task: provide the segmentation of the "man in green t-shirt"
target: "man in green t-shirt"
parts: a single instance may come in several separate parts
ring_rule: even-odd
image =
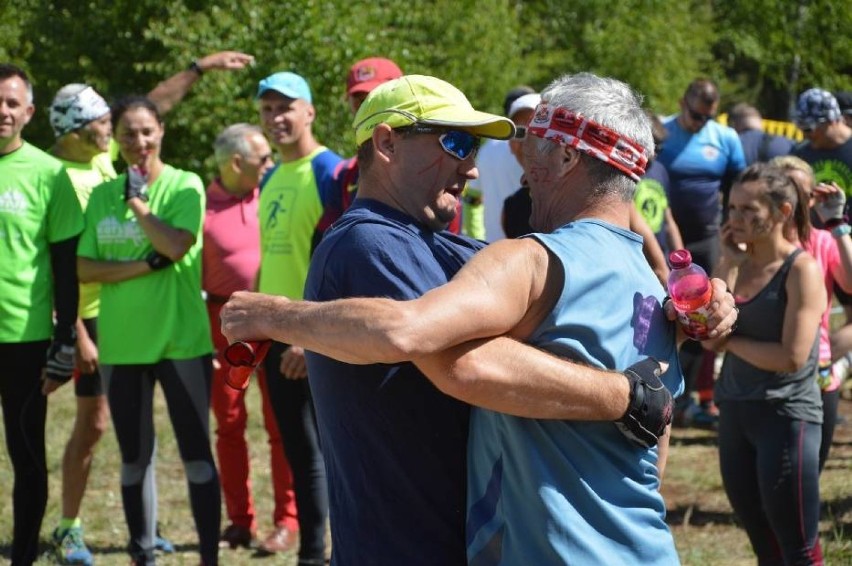
[[[75,324],[78,300],[76,265],[77,240],[83,227],[82,213],[68,175],[57,160],[24,141],[21,134],[34,112],[31,82],[23,70],[11,64],[0,64],[0,355],[4,361],[0,386],[7,447],[14,470],[13,508],[14,520],[11,560],[12,565],[31,565],[38,557],[39,535],[48,495],[45,444],[46,395],[71,378],[75,359]]]
[[[109,412],[98,369],[98,351],[96,335],[100,285],[96,283],[80,284],[80,315],[76,325],[78,358],[75,379],[75,392],[77,399],[77,412],[75,422],[63,456],[62,467],[62,515],[53,537],[57,558],[63,564],[93,564],[93,558],[83,539],[82,525],[79,514],[96,445],[108,426]],[[49,152],[61,161],[70,178],[84,211],[94,187],[117,176],[113,163],[119,153],[113,140],[110,107],[104,99],[93,87],[83,84],[69,84],[59,89],[50,107],[50,122],[57,140]],[[188,68],[159,83],[148,95],[163,115],[181,101],[205,71],[241,69],[253,63],[252,55],[232,51],[222,51],[198,59]],[[173,551],[172,543],[157,536],[157,549],[167,552]]]

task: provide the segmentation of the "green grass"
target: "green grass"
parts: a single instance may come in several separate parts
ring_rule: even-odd
[[[688,566],[753,565],[755,561],[745,534],[737,525],[720,483],[715,433],[692,429],[675,430],[663,490],[669,511],[668,517],[683,564]],[[96,565],[105,566],[128,564],[125,549],[127,539],[118,480],[120,460],[114,435],[111,429],[100,443],[82,512],[87,541],[96,554]],[[852,401],[841,401],[841,410],[848,422],[838,427],[832,454],[821,482],[823,505],[821,537],[826,564],[833,566],[852,565]],[[162,530],[177,546],[178,553],[157,560],[162,566],[198,564],[194,527],[189,509],[186,485],[173,434],[161,397],[158,392],[157,403],[159,513]],[[50,398],[47,441],[51,495],[42,531],[43,540],[47,540],[59,516],[60,470],[62,452],[74,417],[73,389],[67,385]],[[268,449],[262,424],[257,386],[248,390],[250,412],[249,433],[252,461],[252,477],[261,536],[271,528],[272,506]],[[5,451],[0,449],[0,564],[7,563],[12,526],[11,494],[12,480],[11,466]],[[258,556],[247,550],[236,551],[224,550],[219,557],[224,566],[295,565],[294,552],[284,556]],[[45,556],[37,564],[51,564],[51,560]]]

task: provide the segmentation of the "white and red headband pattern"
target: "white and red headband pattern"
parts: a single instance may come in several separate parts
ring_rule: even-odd
[[[541,103],[536,108],[535,113],[527,128],[528,133],[564,146],[570,146],[608,164],[617,169],[635,181],[639,181],[645,172],[648,160],[641,145],[609,128],[562,107],[552,107],[545,103]]]

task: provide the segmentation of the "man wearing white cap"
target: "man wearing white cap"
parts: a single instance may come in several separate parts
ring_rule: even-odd
[[[223,333],[231,339],[268,336],[304,344],[310,350],[309,369],[323,441],[328,450],[335,560],[379,564],[461,564],[466,563],[537,564],[573,563],[572,553],[583,563],[671,563],[677,559],[657,487],[663,456],[653,447],[666,429],[672,401],[646,355],[671,362],[665,385],[675,392],[681,380],[675,349],[675,329],[662,315],[662,290],[644,260],[639,239],[626,230],[631,200],[625,193],[640,176],[647,156],[624,130],[648,143],[651,135],[636,101],[629,97],[630,117],[616,130],[577,116],[563,94],[575,84],[554,83],[531,124],[535,137],[524,141],[525,170],[533,190],[533,225],[556,234],[496,243],[473,255],[483,244],[441,232],[452,217],[463,185],[477,174],[473,159],[481,137],[511,138],[515,129],[508,119],[474,110],[461,92],[437,78],[412,75],[381,85],[367,98],[354,121],[362,173],[358,199],[317,249],[307,283],[307,302],[292,302],[258,294],[236,293],[222,311]],[[727,332],[734,318],[722,281],[714,281],[714,299],[722,304],[714,317],[718,332]],[[592,366],[576,365],[522,345],[504,334]],[[652,421],[640,426],[631,407],[642,396]],[[466,523],[458,508],[466,462],[468,467]],[[467,437],[468,406],[440,394],[419,371],[443,392],[489,410],[473,408]],[[624,84],[587,79],[598,96]],[[590,115],[607,112],[586,101]],[[611,249],[602,250],[594,238],[601,237]],[[556,419],[621,422],[571,422]]]
[[[83,530],[79,514],[96,445],[109,425],[109,412],[98,369],[98,352],[96,334],[96,324],[99,306],[99,283],[80,284],[79,317],[76,324],[78,357],[74,379],[77,408],[75,422],[63,455],[62,468],[62,515],[53,537],[57,558],[61,564],[93,564],[93,558],[83,539]],[[83,210],[94,187],[117,176],[113,163],[117,155],[117,147],[113,149],[110,106],[90,85],[72,83],[64,86],[58,90],[49,109],[49,120],[57,140],[49,152],[65,166]],[[164,115],[175,106],[207,70],[239,70],[254,61],[252,56],[233,51],[224,51],[208,55],[193,62],[190,67],[159,83],[148,95]],[[161,551],[173,552],[173,544],[157,535],[156,544]],[[55,388],[59,384],[47,382],[48,387]]]
[[[469,182],[466,198],[480,204],[468,208],[481,207],[484,227],[484,239],[489,243],[506,237],[502,224],[502,213],[504,200],[515,192],[520,185],[520,181],[523,171],[517,160],[512,158],[512,153],[507,140],[486,140],[477,156],[476,161],[479,176]],[[508,118],[512,119],[511,111],[513,103],[521,97],[534,93],[530,86],[520,86],[512,89],[506,94],[503,104],[503,111]]]

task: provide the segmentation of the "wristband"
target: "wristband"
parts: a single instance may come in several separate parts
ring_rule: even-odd
[[[163,254],[156,251],[153,251],[146,256],[145,260],[152,271],[157,271],[166,268],[173,264],[172,260]]]
[[[187,70],[191,71],[195,73],[200,77],[202,76],[204,72],[200,65],[199,65],[197,61],[192,61],[189,65],[187,69]]]
[[[831,233],[834,238],[839,238],[848,235],[852,232],[852,226],[846,223],[842,223],[837,225],[831,229]]]

